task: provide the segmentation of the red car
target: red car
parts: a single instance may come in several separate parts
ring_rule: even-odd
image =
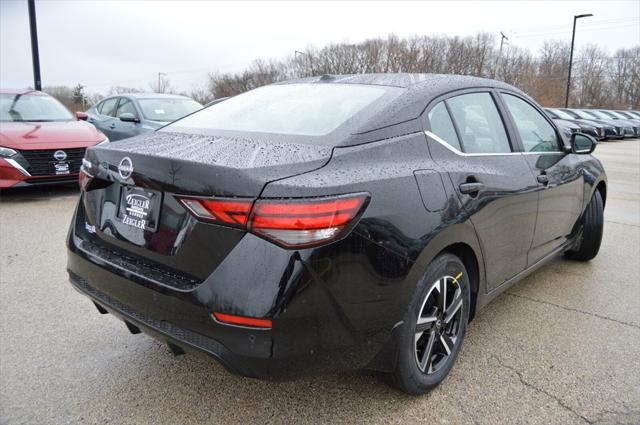
[[[36,185],[70,183],[77,181],[82,160],[87,147],[108,141],[105,135],[96,129],[93,125],[79,119],[54,98],[40,91],[21,90],[0,90],[0,189]]]

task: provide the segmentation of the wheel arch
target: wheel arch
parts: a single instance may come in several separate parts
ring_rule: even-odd
[[[470,303],[469,322],[471,322],[475,316],[478,297],[480,274],[478,259],[474,251],[471,246],[463,242],[455,243],[444,248],[438,255],[447,252],[452,254],[459,258],[463,263],[467,271],[470,284],[470,294],[471,296]]]
[[[478,301],[481,296],[482,288],[485,288],[485,267],[481,249],[474,227],[468,220],[451,226],[438,233],[434,238],[427,243],[416,261],[416,266],[411,280],[417,282],[428,266],[437,256],[445,252],[451,253],[460,258],[469,274],[469,279],[471,286],[471,303],[470,320],[474,317],[477,310]],[[411,294],[414,288],[412,286]]]

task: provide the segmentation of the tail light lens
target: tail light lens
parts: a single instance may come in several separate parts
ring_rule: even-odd
[[[257,200],[252,211],[249,228],[251,232],[262,236],[286,248],[312,246],[336,239],[343,235],[355,218],[359,216],[369,196],[364,194],[325,198],[286,200],[262,199]]]
[[[343,236],[350,230],[364,210],[369,198],[367,194],[361,193],[329,197],[288,199],[257,199],[254,204],[251,200],[180,198],[180,202],[194,215],[199,219],[233,227],[244,228],[255,234],[286,248],[299,248],[315,246],[335,240]]]
[[[214,222],[223,225],[240,228],[246,228],[253,201],[251,200],[210,199],[190,198],[181,198],[180,201],[191,213],[201,220]]]

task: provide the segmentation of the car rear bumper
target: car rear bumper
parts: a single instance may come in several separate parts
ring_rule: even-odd
[[[101,254],[99,250],[86,249],[90,241],[76,235],[77,227],[85,225],[74,220],[68,239],[68,270],[71,283],[76,289],[106,310],[133,326],[168,344],[188,351],[197,350],[211,355],[232,372],[244,376],[271,379],[283,379],[303,375],[349,370],[371,367],[380,370],[389,370],[396,357],[386,354],[393,328],[402,318],[405,308],[397,308],[399,286],[404,280],[397,275],[390,278],[395,285],[383,285],[381,276],[365,257],[354,257],[350,246],[333,247],[331,254],[342,251],[350,258],[331,257],[315,250],[307,256],[302,252],[286,251],[250,234],[224,261],[242,265],[245,269],[218,267],[209,278],[199,284],[171,287],[161,282],[147,270]],[[268,330],[227,325],[212,319],[213,311],[247,316],[273,319],[273,328]],[[370,250],[383,249],[374,244],[368,245],[361,236],[353,235],[339,243]],[[394,261],[394,254],[386,251],[380,256],[370,251],[372,263],[383,256],[388,263]],[[266,254],[268,265],[254,258],[257,252]],[[386,299],[371,291],[388,290]],[[408,270],[406,258],[398,256],[397,260]],[[249,292],[243,290],[248,284],[253,289]],[[378,361],[383,350],[385,361]],[[375,302],[367,301],[366,296],[374,298]]]
[[[206,337],[163,320],[158,320],[140,313],[127,305],[94,288],[84,279],[69,270],[69,279],[73,287],[79,292],[92,300],[96,305],[101,313],[110,313],[124,322],[132,333],[137,333],[138,330],[168,345],[175,354],[181,354],[185,352],[203,352],[215,358],[229,371],[235,374],[248,377],[269,377],[269,363],[264,359],[239,356],[233,353],[215,339]]]

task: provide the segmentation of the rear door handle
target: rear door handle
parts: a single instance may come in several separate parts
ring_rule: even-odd
[[[548,185],[549,181],[549,180],[548,176],[544,174],[541,174],[537,176],[537,181],[542,184],[544,185]]]
[[[467,183],[463,183],[459,185],[459,189],[462,194],[471,194],[476,193],[484,189],[484,184],[480,182],[471,182]]]

